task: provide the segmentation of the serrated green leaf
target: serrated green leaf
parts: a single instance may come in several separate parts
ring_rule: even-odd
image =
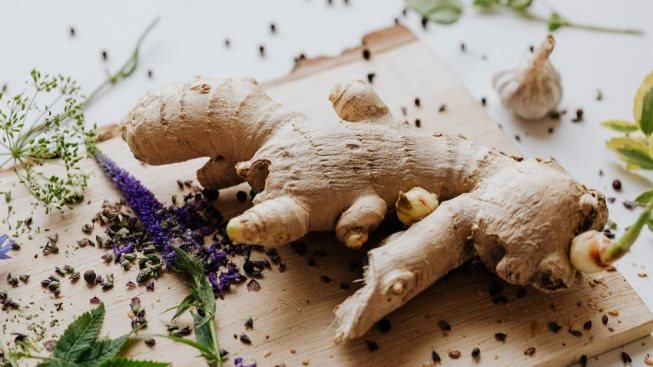
[[[643,204],[647,204],[653,202],[653,189],[651,189],[641,194],[634,200],[636,203]]]
[[[191,312],[192,317],[194,321],[195,327],[195,335],[196,341],[200,344],[207,346],[210,351],[212,355],[217,355],[217,351],[213,350],[213,344],[210,326],[208,322],[204,322],[203,318],[196,313]],[[209,319],[209,323],[213,321],[213,319]]]
[[[523,11],[527,10],[531,5],[532,4],[532,0],[508,0],[508,4],[507,2],[508,7],[512,8],[516,10]]]
[[[499,1],[497,0],[474,0],[473,2],[473,6],[486,10],[493,8],[495,6],[499,5]]]
[[[639,125],[642,131],[648,136],[653,132],[653,88],[652,88],[644,95],[642,103],[642,110],[639,121]]]
[[[623,161],[626,162],[629,169],[642,169],[653,170],[653,160],[650,156],[647,144],[641,141],[629,138],[620,137],[618,138],[614,138],[607,142],[607,147],[616,152]]]
[[[422,16],[431,21],[442,24],[450,24],[456,22],[463,12],[463,3],[459,0],[406,0],[407,5]]]
[[[66,329],[61,337],[52,353],[52,357],[66,361],[77,362],[80,356],[88,350],[99,332],[102,324],[105,312],[104,304],[102,302],[98,307],[88,312],[83,314],[70,324]]]
[[[633,132],[638,130],[637,124],[631,122],[616,120],[609,120],[601,123],[601,126],[620,132],[626,133]]]
[[[120,351],[123,346],[129,338],[129,333],[114,340],[108,339],[96,340],[84,354],[78,359],[78,367],[96,367],[107,361],[113,359]]]
[[[563,26],[567,24],[567,22],[558,14],[554,12],[553,12],[547,21],[548,27],[550,32],[552,32]]]
[[[165,362],[160,362],[139,360],[135,360],[124,358],[114,358],[114,359],[107,361],[99,367],[166,367],[172,364]]]

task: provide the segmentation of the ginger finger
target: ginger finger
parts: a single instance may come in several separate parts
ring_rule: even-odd
[[[228,236],[235,244],[258,244],[266,246],[279,246],[300,238],[310,231],[310,214],[291,197],[278,197],[258,204],[236,217],[231,219],[226,228]]]
[[[336,226],[336,235],[339,240],[350,248],[359,248],[368,240],[368,234],[374,230],[383,220],[387,212],[387,203],[377,195],[359,197],[356,202],[342,214]]]

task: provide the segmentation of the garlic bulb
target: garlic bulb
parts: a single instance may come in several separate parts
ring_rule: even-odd
[[[558,73],[549,62],[548,58],[554,47],[555,39],[549,34],[534,54],[530,57],[525,58],[496,74],[493,79],[493,84],[499,95],[502,103],[506,108],[512,111],[518,116],[524,119],[538,119],[543,117],[557,106],[562,96],[560,77]]]

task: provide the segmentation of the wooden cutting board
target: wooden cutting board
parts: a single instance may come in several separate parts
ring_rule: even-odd
[[[362,269],[350,270],[350,263],[364,258],[364,251],[347,250],[329,232],[306,236],[307,252],[300,256],[287,246],[279,251],[288,268],[285,272],[265,271],[259,292],[249,292],[242,284],[218,302],[216,322],[221,346],[230,352],[231,359],[224,364],[232,367],[234,357],[241,356],[247,363],[255,359],[259,366],[274,366],[283,363],[287,366],[420,366],[431,359],[432,349],[439,353],[443,365],[520,366],[561,366],[576,363],[583,354],[591,357],[653,332],[653,315],[618,271],[593,277],[579,276],[576,287],[564,293],[542,294],[532,289],[504,285],[505,303],[493,303],[488,290],[499,279],[485,271],[481,264],[467,266],[442,280],[390,315],[391,331],[383,333],[374,328],[364,339],[339,346],[333,345],[334,317],[332,310],[360,286],[355,281],[362,278]],[[80,232],[100,208],[104,199],[118,200],[119,194],[91,161],[86,165],[96,173],[85,195],[88,201],[71,211],[47,216],[30,206],[31,198],[9,173],[0,174],[3,189],[10,187],[14,198],[0,210],[11,215],[0,227],[2,233],[22,232],[24,225],[16,230],[16,221],[33,217],[31,240],[26,233],[21,236],[22,250],[12,252],[13,260],[0,263],[0,285],[22,308],[1,313],[3,339],[13,339],[10,333],[43,334],[45,340],[56,338],[73,318],[94,307],[88,300],[97,295],[107,306],[107,315],[102,333],[115,337],[129,331],[131,322],[127,315],[131,297],[141,297],[150,326],[140,333],[163,333],[172,313],[163,313],[187,294],[182,278],[173,273],[164,273],[153,292],[142,286],[129,289],[124,285],[137,276],[137,266],[126,272],[116,264],[106,264],[99,258],[105,251],[90,247],[78,248],[76,241],[104,233],[99,225],[92,236]],[[371,51],[371,60],[362,59],[362,48],[347,51],[338,57],[302,61],[288,77],[265,84],[267,92],[279,102],[316,118],[336,118],[326,97],[335,83],[365,78],[374,72],[373,84],[395,115],[402,116],[405,109],[407,122],[414,123],[418,118],[425,133],[437,131],[462,135],[510,154],[519,154],[514,146],[439,58],[404,27],[396,27],[367,36],[362,45]],[[148,167],[137,162],[121,139],[115,137],[101,144],[101,149],[152,189],[163,202],[181,193],[175,180],[194,179],[194,171],[204,163],[200,160],[162,167]],[[93,269],[100,274],[114,273],[115,288],[106,292],[79,282],[62,281],[60,298],[56,299],[38,283],[68,263],[78,271]],[[159,338],[153,349],[136,342],[126,354],[140,358],[172,362],[174,366],[204,365],[195,350]],[[242,211],[250,204],[235,200],[236,187],[222,192],[217,204],[226,217]],[[47,235],[59,234],[59,254],[42,255]],[[7,274],[30,274],[30,281],[13,288],[5,282]],[[245,332],[253,342],[245,346],[235,336]],[[246,330],[242,323],[250,315],[254,322],[254,330]],[[453,329],[444,334],[437,323],[444,319]],[[549,330],[549,321],[563,326],[557,334]],[[474,347],[480,349],[480,358],[474,361],[470,355]],[[374,341],[379,349],[371,352],[365,340]],[[508,335],[503,343],[495,339],[496,332]],[[461,357],[453,360],[448,353],[459,350]],[[340,282],[351,284],[351,289],[341,289]],[[587,321],[593,322],[590,331],[582,327]],[[322,282],[322,275],[332,279],[331,283]],[[529,348],[534,348],[533,355],[524,355]],[[419,98],[422,106],[416,107],[414,98]],[[602,315],[607,315],[607,325],[602,324]],[[181,321],[182,327],[190,322],[187,318]],[[115,106],[126,111],[132,106]],[[311,257],[316,266],[307,265]],[[569,330],[582,332],[574,336]]]

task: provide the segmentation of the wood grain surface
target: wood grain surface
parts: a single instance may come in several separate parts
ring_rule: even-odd
[[[350,263],[364,259],[365,251],[352,251],[339,244],[332,233],[313,233],[306,237],[307,253],[301,256],[287,246],[279,250],[288,270],[280,272],[275,268],[263,274],[260,292],[249,292],[243,284],[218,301],[216,322],[221,346],[231,352],[225,366],[234,366],[233,357],[242,356],[246,363],[256,360],[259,366],[274,366],[283,363],[287,366],[421,366],[430,360],[434,349],[442,359],[442,365],[471,366],[562,366],[577,362],[582,354],[590,357],[653,332],[653,316],[619,272],[607,272],[592,278],[579,275],[576,287],[563,293],[543,294],[532,289],[509,286],[485,270],[482,264],[469,264],[443,279],[388,317],[392,329],[384,333],[375,328],[364,339],[339,346],[333,345],[333,308],[358,289],[363,270],[350,271]],[[21,305],[20,309],[1,311],[2,337],[10,341],[16,332],[50,339],[57,338],[70,320],[93,307],[88,300],[96,295],[105,303],[108,313],[101,333],[116,337],[130,330],[129,304],[132,297],[141,297],[150,326],[140,333],[164,333],[172,314],[164,311],[179,302],[187,293],[181,277],[166,271],[150,292],[143,286],[129,288],[124,285],[137,276],[137,266],[126,272],[116,264],[105,264],[100,257],[105,250],[77,246],[77,240],[104,232],[98,224],[93,235],[82,234],[81,227],[90,222],[104,200],[118,200],[119,194],[90,160],[86,167],[95,172],[86,195],[86,202],[62,214],[44,215],[41,209],[30,206],[31,198],[9,173],[0,173],[2,189],[11,188],[13,199],[8,203],[2,202],[1,214],[10,213],[0,227],[2,233],[22,233],[26,225],[16,228],[16,221],[33,217],[32,229],[18,238],[23,249],[10,252],[14,259],[0,263],[0,288]],[[511,154],[519,154],[515,147],[437,56],[401,26],[367,36],[362,45],[372,51],[370,61],[361,57],[362,48],[349,50],[336,59],[304,60],[289,77],[265,84],[266,91],[278,101],[318,119],[337,119],[326,96],[334,84],[355,79],[366,79],[369,73],[375,73],[373,84],[395,115],[402,116],[402,107],[410,124],[419,118],[425,133],[440,132],[464,135],[473,140]],[[201,159],[163,167],[144,166],[134,159],[123,140],[116,138],[101,143],[101,149],[152,189],[160,200],[170,203],[170,196],[182,194],[175,180],[194,179],[194,173],[203,163]],[[135,341],[126,353],[137,358],[172,362],[174,366],[200,366],[205,364],[193,349],[158,338],[154,348]],[[74,283],[63,279],[59,299],[40,286],[40,281],[55,273],[53,267],[67,264],[82,272],[93,269],[100,274],[115,274],[115,289],[105,292],[82,281]],[[245,186],[223,190],[216,204],[227,218],[250,205],[236,201],[235,192]],[[48,235],[58,234],[59,254],[42,254]],[[4,280],[8,274],[30,274],[30,280],[13,288]],[[488,289],[503,283],[502,303],[494,303]],[[243,345],[235,336],[246,332],[253,344]],[[254,322],[254,330],[246,330],[242,323],[250,315]],[[451,332],[443,332],[438,324],[442,319],[451,325]],[[547,325],[553,321],[563,328],[554,334]],[[376,342],[378,349],[370,352],[366,340]],[[381,228],[374,242],[392,229]],[[476,346],[481,356],[475,360],[470,355]],[[504,342],[496,340],[495,333],[507,334]],[[461,352],[457,360],[448,355],[453,351]],[[587,321],[593,322],[590,331],[582,327]],[[262,253],[253,253],[252,260],[266,256]],[[342,290],[339,283],[346,282],[351,288]],[[179,322],[183,326],[191,322],[187,317]],[[416,96],[421,100],[421,107],[414,106]],[[608,315],[607,325],[602,324],[602,315]],[[333,281],[326,284],[321,276],[326,276]],[[126,111],[132,106],[115,106]],[[534,347],[532,356],[524,352]],[[308,266],[311,257],[316,266]]]

